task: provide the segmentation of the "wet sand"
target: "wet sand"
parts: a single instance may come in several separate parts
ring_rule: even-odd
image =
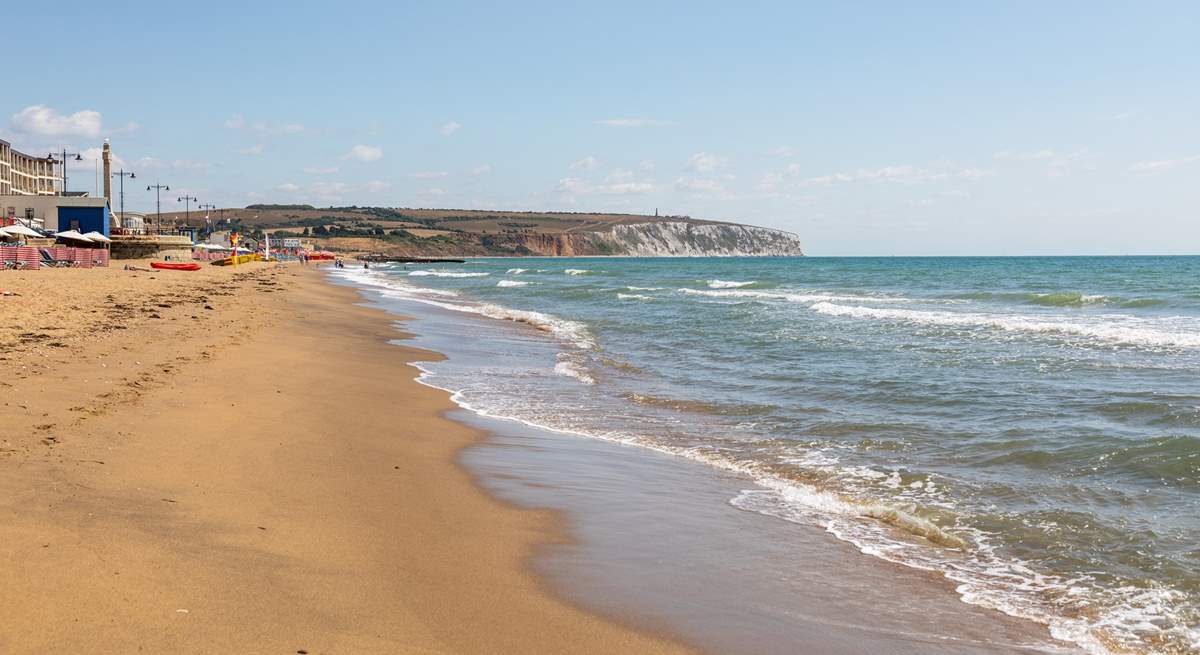
[[[205,268],[197,273],[57,270],[0,274],[0,287],[21,295],[0,297],[3,378],[0,382],[0,610],[0,653],[181,653],[364,653],[687,652],[686,648],[652,630],[631,628],[554,597],[527,564],[538,547],[569,543],[558,514],[509,506],[486,495],[455,461],[461,448],[479,442],[483,434],[440,416],[452,406],[444,393],[416,384],[408,362],[437,355],[394,344],[394,317],[356,305],[356,292],[324,283],[312,268],[252,264],[236,269]]]

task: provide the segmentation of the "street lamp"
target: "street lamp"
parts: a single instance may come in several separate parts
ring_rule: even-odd
[[[196,197],[186,195],[177,199],[178,202],[185,202],[185,226],[190,227],[190,216],[189,203],[198,200]]]
[[[211,225],[209,218],[209,211],[217,208],[215,204],[209,203],[208,203],[198,205],[198,208],[205,210],[205,224],[206,236],[212,232]]]
[[[131,172],[126,172],[122,169],[119,171],[110,175],[120,177],[120,189],[119,193],[120,203],[120,214],[121,226],[123,230],[128,228],[125,223],[124,200],[125,196],[123,188],[124,179],[127,177],[131,179],[136,179],[135,173]]]
[[[169,191],[170,187],[168,185],[157,184],[151,185],[146,188],[147,191],[154,190],[156,193],[156,220],[159,234],[161,232],[161,200],[160,195],[163,190]]]
[[[67,179],[66,163],[68,157],[73,157],[75,161],[83,161],[81,153],[68,153],[65,148],[59,153],[50,153],[47,158],[52,164],[57,163],[61,163],[62,168],[61,173],[61,186],[60,195],[65,196],[67,192]],[[54,158],[57,154],[61,154],[61,160],[55,160]]]

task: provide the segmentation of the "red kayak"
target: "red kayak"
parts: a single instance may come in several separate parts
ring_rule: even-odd
[[[194,263],[183,263],[161,262],[151,262],[150,265],[152,269],[167,270],[196,271],[201,269],[201,265]]]

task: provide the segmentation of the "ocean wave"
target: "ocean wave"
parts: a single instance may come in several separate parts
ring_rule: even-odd
[[[585,269],[565,269],[564,273],[568,275],[576,276],[590,274],[592,271]]]
[[[767,414],[779,408],[771,405],[750,404],[722,403],[680,399],[665,398],[647,394],[627,393],[621,396],[637,404],[668,409],[677,411],[724,416],[750,416]]]
[[[464,272],[433,270],[416,270],[408,272],[408,275],[417,277],[426,276],[454,278],[469,278],[490,276],[489,272]]]
[[[729,281],[717,279],[712,279],[707,282],[707,286],[712,289],[724,289],[745,287],[755,284],[755,281]]]
[[[491,303],[471,303],[450,301],[459,295],[448,290],[431,289],[407,284],[383,275],[375,275],[366,270],[365,275],[356,272],[341,275],[342,277],[372,286],[384,288],[391,297],[419,302],[456,312],[474,314],[499,320],[505,320],[525,324],[548,333],[580,349],[597,349],[597,343],[584,323],[563,319],[547,313],[514,309]]]
[[[735,298],[757,300],[778,300],[797,303],[815,303],[833,301],[869,302],[890,303],[910,302],[910,299],[886,296],[848,295],[839,295],[823,293],[802,293],[771,291],[762,291],[738,289],[720,290],[705,290],[685,288],[679,288],[678,292],[688,295],[703,296],[717,298]]]
[[[528,269],[522,268],[510,268],[505,273],[515,275],[524,273],[528,271]]]
[[[650,287],[630,286],[626,286],[625,289],[629,291],[656,291],[663,289],[660,287]]]
[[[499,280],[496,285],[498,287],[519,287],[528,286],[530,283],[526,281],[510,280]]]
[[[1099,294],[1087,294],[1079,292],[991,292],[982,291],[948,295],[943,297],[954,300],[964,300],[1001,301],[1051,307],[1070,307],[1099,306],[1105,305],[1129,308],[1138,308],[1159,306],[1169,304],[1164,299],[1150,297],[1130,298]]]
[[[554,370],[555,374],[573,378],[585,384],[593,385],[597,382],[592,375],[588,372],[584,364],[576,360],[565,354],[559,354]]]
[[[949,312],[839,305],[832,302],[819,302],[811,306],[812,310],[825,315],[872,320],[882,320],[924,325],[930,325],[976,329],[980,328],[1039,334],[1055,334],[1089,338],[1108,343],[1156,347],[1177,347],[1200,348],[1200,332],[1147,327],[1145,321],[1126,317],[1115,317],[1104,323],[1081,323],[1062,320],[1033,319],[1020,316]]]
[[[656,299],[653,297],[640,294],[629,294],[617,292],[617,298],[620,300],[634,300],[651,301]]]

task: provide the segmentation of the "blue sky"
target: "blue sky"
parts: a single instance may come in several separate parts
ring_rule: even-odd
[[[812,254],[1073,254],[1198,253],[1200,237],[1200,5],[1193,3],[803,3],[528,3],[506,8],[497,3],[283,2],[205,3],[17,3],[4,9],[6,51],[41,50],[38,61],[21,57],[0,82],[0,137],[36,154],[65,146],[92,156],[106,136],[124,167],[146,183],[170,184],[169,208],[183,194],[226,207],[267,202],[538,210],[654,212],[745,222],[798,232]],[[95,187],[94,164],[88,160],[69,169],[73,190]],[[126,187],[128,207],[153,210],[154,195],[135,183]]]

